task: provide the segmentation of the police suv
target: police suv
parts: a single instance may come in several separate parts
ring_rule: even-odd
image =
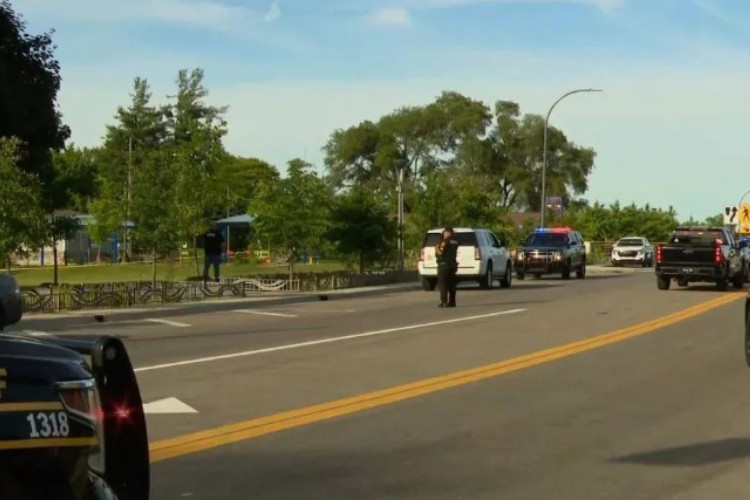
[[[522,247],[517,251],[515,266],[517,279],[523,280],[526,274],[531,274],[538,278],[546,274],[561,274],[563,279],[569,279],[574,270],[578,279],[586,278],[586,251],[583,238],[579,232],[567,227],[558,227],[556,228],[539,228],[528,236]]]
[[[477,281],[482,288],[489,289],[493,287],[495,280],[499,280],[501,288],[510,288],[512,278],[512,260],[504,242],[490,231],[485,229],[461,228],[454,228],[454,237],[459,243],[457,254],[458,269],[456,277],[458,281]],[[437,263],[435,253],[435,246],[441,241],[443,229],[430,229],[426,234],[423,241],[419,259],[418,268],[424,290],[434,290],[437,283]]]
[[[140,393],[135,374],[124,345],[116,338],[101,336],[85,341],[50,337],[42,339],[0,333],[0,500],[148,500],[150,487],[149,456],[146,422]],[[0,275],[0,281],[11,289],[18,289],[15,280],[7,275]],[[21,317],[17,312],[12,312],[12,317]]]

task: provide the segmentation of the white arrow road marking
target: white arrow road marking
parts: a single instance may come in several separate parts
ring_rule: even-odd
[[[198,413],[196,410],[178,399],[173,397],[167,398],[144,404],[143,407],[145,414],[179,414]]]
[[[247,314],[262,315],[280,317],[297,317],[297,315],[271,312],[248,309],[237,309],[232,312]]]
[[[158,319],[152,318],[154,319],[145,319],[144,321],[155,323],[162,324],[170,326],[185,328],[186,327],[190,327],[191,325],[184,323],[176,322],[163,319]]]

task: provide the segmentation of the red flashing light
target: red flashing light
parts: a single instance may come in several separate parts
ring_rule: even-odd
[[[662,255],[663,245],[659,244],[656,248],[656,260],[657,264],[661,264],[662,262]]]
[[[113,413],[115,418],[119,420],[128,420],[131,414],[131,410],[129,407],[122,405],[124,406],[119,406],[115,407]]]
[[[556,228],[551,228],[551,232],[556,233],[568,233],[572,231],[573,230],[569,227],[554,227]]]
[[[715,248],[714,259],[715,257],[715,264],[719,265],[722,263],[723,259],[723,255],[721,245],[720,247],[721,240],[717,240]]]

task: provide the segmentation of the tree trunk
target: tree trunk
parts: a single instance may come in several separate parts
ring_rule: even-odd
[[[97,263],[101,263],[101,245],[100,243],[97,247],[97,254],[96,261]]]
[[[59,285],[58,274],[58,257],[57,240],[54,236],[52,240],[53,254],[53,283],[55,287]]]
[[[156,252],[154,249],[152,252],[152,282],[154,286],[156,285],[157,271]]]
[[[197,242],[197,236],[193,236],[193,252],[194,260],[196,271],[196,275],[200,277],[200,270],[198,257]]]

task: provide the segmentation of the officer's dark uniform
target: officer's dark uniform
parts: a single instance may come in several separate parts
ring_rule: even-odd
[[[456,307],[456,291],[457,287],[456,274],[458,265],[457,262],[457,256],[458,242],[454,237],[452,228],[446,228],[445,231],[450,231],[450,237],[442,239],[435,248],[438,267],[438,278],[440,294],[440,303],[439,307]]]

